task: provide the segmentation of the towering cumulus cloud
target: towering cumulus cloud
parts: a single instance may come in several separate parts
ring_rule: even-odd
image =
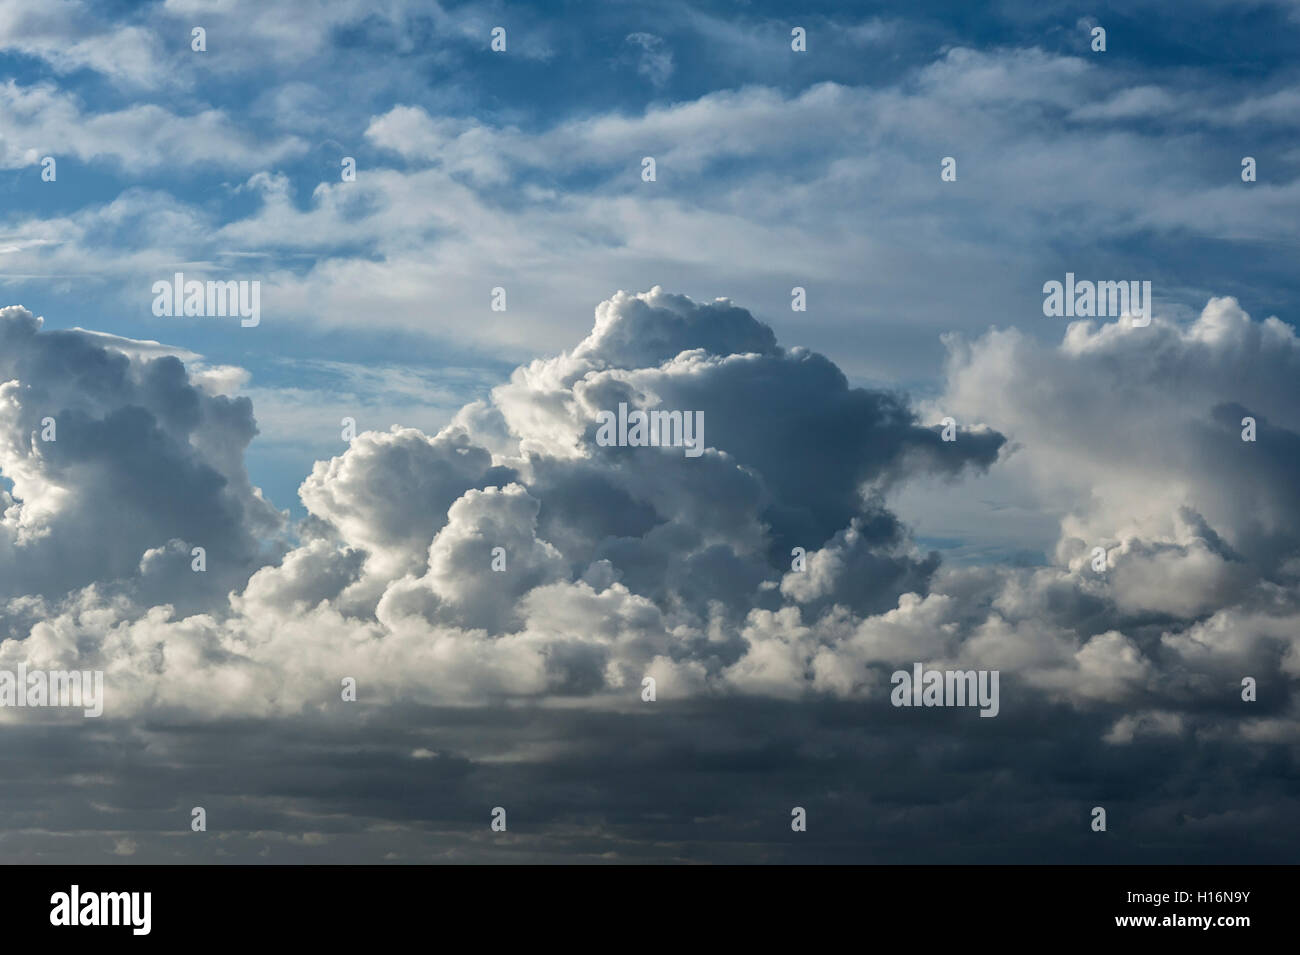
[[[946,443],[897,396],[849,388],[841,371],[819,354],[779,348],[770,329],[727,301],[702,304],[655,289],[642,295],[621,293],[598,307],[594,331],[571,352],[529,364],[436,436],[405,428],[361,434],[340,457],[318,463],[299,491],[310,515],[287,554],[279,516],[247,482],[240,454],[256,431],[249,401],[205,393],[178,357],[83,333],[41,333],[39,320],[18,307],[4,310],[5,475],[13,481],[4,524],[14,654],[35,606],[123,628],[163,643],[163,666],[89,630],[74,650],[114,673],[116,706],[129,710],[159,699],[202,708],[207,694],[174,695],[173,688],[233,669],[257,671],[287,710],[327,694],[345,672],[389,698],[488,700],[500,695],[624,693],[652,670],[663,673],[666,696],[749,682],[744,622],[755,608],[889,610],[904,593],[926,593],[938,558],[918,552],[880,497],[891,484],[919,471],[951,474],[992,464],[1004,439],[987,429]],[[706,453],[690,459],[665,447],[600,447],[594,439],[597,414],[621,403],[635,410],[686,409],[708,423]],[[812,554],[808,585],[781,585],[796,546]],[[167,642],[182,637],[210,651],[169,659]],[[207,571],[193,572],[191,552],[205,547]],[[54,420],[52,441],[41,438],[41,421]],[[249,705],[227,697],[222,709]]]
[[[838,819],[845,851],[923,832],[914,859],[982,833],[1008,858],[1077,855],[1074,828],[1059,821],[1100,795],[1068,781],[1082,771],[1159,833],[1173,827],[1232,833],[1282,823],[1289,801],[1264,767],[1300,741],[1300,717],[1288,686],[1300,673],[1297,392],[1300,344],[1277,319],[1254,323],[1232,300],[1214,299],[1190,326],[1074,323],[1055,347],[1006,330],[951,344],[945,404],[970,423],[947,435],[899,394],[854,388],[826,356],[778,344],[772,330],[726,299],[702,304],[657,288],[601,302],[590,334],[569,351],[524,365],[434,436],[403,426],[359,434],[340,456],[316,463],[299,490],[309,516],[292,527],[249,482],[242,457],[257,428],[238,373],[164,346],[78,331],[48,332],[22,307],[0,310],[0,665],[105,671],[106,704],[99,730],[121,745],[143,732],[154,748],[129,752],[130,778],[103,766],[109,795],[151,853],[160,812],[141,790],[176,792],[212,771],[193,749],[196,738],[223,740],[229,812],[249,814],[228,851],[253,856],[301,831],[303,814],[332,819],[316,844],[364,854],[454,845],[485,852],[457,821],[490,805],[499,788],[531,795],[531,859],[598,851],[676,857],[686,840],[718,840],[720,858],[812,851],[745,828],[791,795]],[[919,477],[953,483],[990,468],[1024,484],[1061,517],[1061,539],[1047,567],[948,567],[916,545],[888,498]],[[889,703],[891,674],[914,664],[1001,672],[999,718],[967,720],[960,709],[901,713]],[[602,411],[699,413],[705,450],[595,440]],[[56,827],[89,831],[74,791],[49,809]],[[360,752],[375,786],[325,783]],[[45,732],[28,710],[0,714],[33,747]],[[1140,767],[1158,765],[1165,781],[1153,791],[1126,785]],[[1235,704],[1244,677],[1257,681],[1261,701],[1245,715]],[[1211,747],[1220,755],[1208,780],[1191,769]],[[707,836],[685,833],[686,820],[718,816]],[[346,680],[356,681],[357,704],[340,700]]]
[[[0,472],[8,483],[0,534],[0,598],[34,596],[56,601],[88,585],[108,594],[198,608],[240,586],[264,560],[261,542],[279,533],[284,520],[249,483],[242,454],[256,432],[250,401],[209,393],[221,377],[188,372],[180,358],[155,345],[80,332],[41,332],[41,321],[19,306],[0,309]],[[190,574],[191,549],[204,547],[210,567],[206,575]]]

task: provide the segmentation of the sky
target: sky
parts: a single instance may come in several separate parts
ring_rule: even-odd
[[[85,2],[10,0],[0,10],[0,667],[104,672],[104,715],[0,705],[5,770],[0,859],[23,862],[1295,862],[1300,741],[1300,342],[1296,339],[1300,205],[1300,3],[1288,0],[1154,2],[802,3]],[[998,714],[891,704],[892,677],[914,666],[1001,674]],[[602,443],[598,416],[620,406],[700,413],[702,453]],[[1043,294],[1065,278],[1151,283],[1148,315],[1048,316]],[[158,307],[158,288],[174,277],[258,287],[257,321]]]

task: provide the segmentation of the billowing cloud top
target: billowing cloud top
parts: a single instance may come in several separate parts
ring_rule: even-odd
[[[952,340],[947,404],[975,423],[946,442],[900,395],[854,388],[825,356],[779,346],[769,328],[726,299],[704,304],[656,289],[601,302],[592,332],[571,351],[529,363],[433,437],[404,426],[358,435],[340,456],[318,463],[299,491],[309,515],[292,540],[243,472],[242,453],[255,430],[249,401],[211,394],[175,354],[78,332],[49,333],[22,307],[2,311],[4,431],[6,631],[0,661],[106,670],[117,714],[170,706],[206,715],[295,711],[330,700],[343,677],[355,677],[372,700],[479,703],[509,698],[586,698],[592,707],[625,704],[652,675],[663,698],[724,694],[879,698],[888,671],[915,658],[1002,670],[1017,691],[1082,706],[1115,705],[1115,739],[1180,725],[1245,675],[1295,674],[1300,662],[1288,633],[1296,597],[1296,436],[1276,423],[1294,419],[1298,341],[1282,322],[1253,323],[1232,300],[1216,300],[1186,329],[1159,318],[1139,339],[1128,324],[1074,323],[1056,348],[996,330],[971,344]],[[1060,497],[1063,532],[1054,567],[940,570],[938,556],[921,552],[885,501],[892,488],[915,477],[988,469],[1007,443],[1017,443],[1005,466]],[[607,446],[595,440],[600,413],[620,406],[702,413],[705,452],[690,458],[680,448]],[[1284,733],[1272,719],[1244,725],[1243,733]],[[1241,441],[1244,417],[1255,417],[1260,439]],[[192,548],[206,549],[207,571],[192,571]],[[1093,488],[1081,511],[1076,484]]]
[[[630,714],[649,676],[664,706],[861,705],[862,733],[887,733],[890,672],[917,662],[1001,672],[1000,724],[1054,751],[1085,729],[1112,753],[1149,741],[1289,745],[1300,735],[1300,714],[1283,688],[1300,673],[1296,496],[1300,444],[1283,423],[1294,420],[1300,343],[1284,323],[1252,321],[1232,299],[1214,299],[1191,325],[1075,322],[1056,346],[997,329],[971,342],[952,337],[943,406],[962,412],[952,441],[897,394],[853,388],[825,356],[779,345],[769,328],[726,299],[702,304],[657,288],[601,302],[592,332],[571,350],[526,364],[434,436],[403,426],[358,434],[336,458],[318,462],[299,490],[309,516],[292,529],[247,480],[242,455],[256,430],[249,400],[213,393],[241,376],[162,345],[76,331],[50,333],[23,307],[0,310],[3,503],[0,667],[105,670],[106,725],[166,714],[192,722],[330,717],[347,677],[373,712],[416,704],[497,712],[508,702]],[[925,478],[941,488],[991,468],[1014,476],[1061,516],[1062,536],[1050,566],[941,567],[938,555],[921,551],[887,502],[897,488]],[[703,413],[703,451],[597,442],[598,416],[617,407]],[[1245,715],[1224,716],[1245,676],[1268,688],[1269,700]],[[499,747],[488,729],[457,741],[470,759]],[[11,724],[51,717],[6,707]],[[710,727],[725,736],[728,711],[712,710]],[[193,547],[206,548],[207,570],[194,572]],[[1249,418],[1257,440],[1241,440]]]
[[[241,455],[256,430],[249,401],[207,393],[202,375],[165,350],[81,332],[49,333],[21,306],[0,312],[5,438],[0,466],[10,481],[3,527],[8,637],[0,658],[38,665],[106,669],[118,713],[157,705],[236,713],[268,705],[293,709],[324,699],[345,675],[389,699],[485,701],[502,695],[617,695],[657,672],[667,696],[725,688],[768,691],[745,630],[775,615],[889,611],[903,594],[926,594],[938,558],[918,552],[881,498],[890,485],[917,471],[951,475],[993,463],[1004,438],[984,428],[947,443],[897,395],[851,388],[833,362],[802,349],[780,349],[771,330],[725,299],[703,305],[656,288],[642,295],[620,293],[598,306],[594,330],[573,351],[529,364],[434,437],[406,427],[360,434],[340,456],[318,463],[299,491],[309,514],[293,547],[282,532],[283,520],[248,482]],[[702,452],[688,457],[680,447],[604,447],[594,439],[599,414],[620,406],[681,411],[702,420]],[[807,577],[789,577],[795,547],[810,553]],[[781,693],[826,688],[793,673]],[[193,570],[196,547],[206,551],[206,570]]]

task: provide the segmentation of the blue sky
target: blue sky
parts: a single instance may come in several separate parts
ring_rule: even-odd
[[[1172,15],[1159,5],[969,4],[633,4],[331,4],[324,11],[279,4],[9,4],[3,36],[5,142],[0,177],[7,248],[0,264],[5,297],[45,316],[50,327],[83,327],[166,342],[249,372],[263,433],[250,452],[250,468],[277,504],[302,514],[294,490],[312,460],[330,451],[337,404],[371,425],[437,425],[525,359],[578,341],[594,305],[616,289],[643,290],[655,283],[705,300],[728,295],[774,327],[780,340],[829,354],[855,383],[901,386],[923,396],[938,390],[945,332],[977,333],[993,323],[1051,336],[1060,332],[1036,311],[1042,282],[1065,273],[1151,277],[1161,308],[1186,318],[1212,295],[1235,295],[1252,314],[1286,314],[1296,295],[1296,6],[1286,3],[1194,3]],[[267,318],[257,330],[149,314],[151,283],[182,267],[205,276],[261,279]],[[488,312],[488,290],[500,284],[510,292],[508,313]],[[1248,187],[1238,177],[1241,156],[1257,157],[1260,181]],[[789,311],[789,287],[809,287],[809,312]],[[940,184],[938,161],[955,155],[959,182]],[[42,184],[36,159],[57,158],[58,181]],[[1092,22],[1108,29],[1106,53],[1089,51]],[[639,181],[641,156],[657,156],[658,182]],[[358,182],[339,182],[341,156],[358,160]],[[808,52],[790,51],[791,26],[808,30]],[[489,31],[507,27],[507,53],[489,50]],[[207,52],[190,50],[190,29],[207,29]],[[275,407],[266,393],[286,390],[294,407]],[[388,213],[397,204],[411,212],[400,224]]]

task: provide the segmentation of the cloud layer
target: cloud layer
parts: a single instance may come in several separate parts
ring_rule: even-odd
[[[411,747],[405,760],[467,785],[504,759],[554,798],[571,768],[611,758],[598,720],[609,719],[633,750],[615,761],[682,777],[688,733],[723,761],[754,757],[757,727],[770,727],[772,778],[809,782],[819,751],[843,773],[850,759],[892,760],[894,782],[851,791],[846,801],[916,802],[938,768],[964,758],[977,788],[936,798],[977,831],[1005,833],[1007,857],[1044,838],[1050,855],[1074,851],[1067,806],[1101,801],[1096,787],[1065,784],[1081,746],[1096,772],[1123,775],[1133,759],[1157,759],[1169,772],[1168,790],[1138,798],[1121,786],[1114,797],[1157,829],[1194,817],[1203,832],[1255,833],[1282,821],[1286,798],[1237,800],[1232,779],[1294,754],[1300,722],[1291,688],[1300,671],[1298,591],[1296,381],[1300,344],[1287,324],[1253,320],[1231,299],[1213,299],[1193,323],[1072,323],[1056,345],[995,329],[970,342],[952,337],[943,405],[961,425],[951,442],[901,394],[852,388],[827,357],[779,344],[771,330],[729,300],[701,303],[657,288],[601,302],[590,334],[567,352],[530,362],[434,436],[406,426],[361,433],[336,457],[318,462],[299,490],[309,516],[291,530],[246,477],[242,454],[256,431],[250,402],[215,393],[238,376],[158,346],[80,332],[48,332],[22,307],[0,310],[3,504],[0,665],[105,670],[108,692],[102,731],[124,741],[146,724],[205,726],[225,738],[250,719],[281,733],[306,725],[325,752],[362,732],[348,713],[407,737],[423,725],[440,741]],[[1046,567],[942,567],[890,509],[890,496],[913,481],[955,482],[993,468],[1013,473],[1058,511],[1062,534]],[[585,800],[532,808],[567,849],[531,847],[532,857],[601,843],[634,857],[695,809],[680,803],[662,825],[630,793],[607,791],[616,821]],[[1001,671],[1002,709],[996,721],[889,706],[889,674],[914,662]],[[693,459],[677,448],[602,447],[595,440],[597,413],[617,407],[703,411],[706,453]],[[3,711],[19,734],[51,733],[51,711]],[[700,766],[703,790],[742,803],[758,797],[747,785],[729,787]],[[1012,821],[995,808],[1017,779],[1028,817]],[[358,815],[406,817],[367,798]],[[536,728],[522,736],[510,713],[532,712]],[[1241,702],[1242,678],[1258,681],[1259,702]],[[207,572],[191,571],[193,545],[207,548]],[[815,784],[826,813],[840,784]],[[357,680],[358,704],[341,701],[345,677]],[[1243,442],[1241,418],[1257,420],[1257,440]],[[657,702],[641,701],[644,678],[656,680]],[[57,440],[41,440],[45,418],[57,422]]]

